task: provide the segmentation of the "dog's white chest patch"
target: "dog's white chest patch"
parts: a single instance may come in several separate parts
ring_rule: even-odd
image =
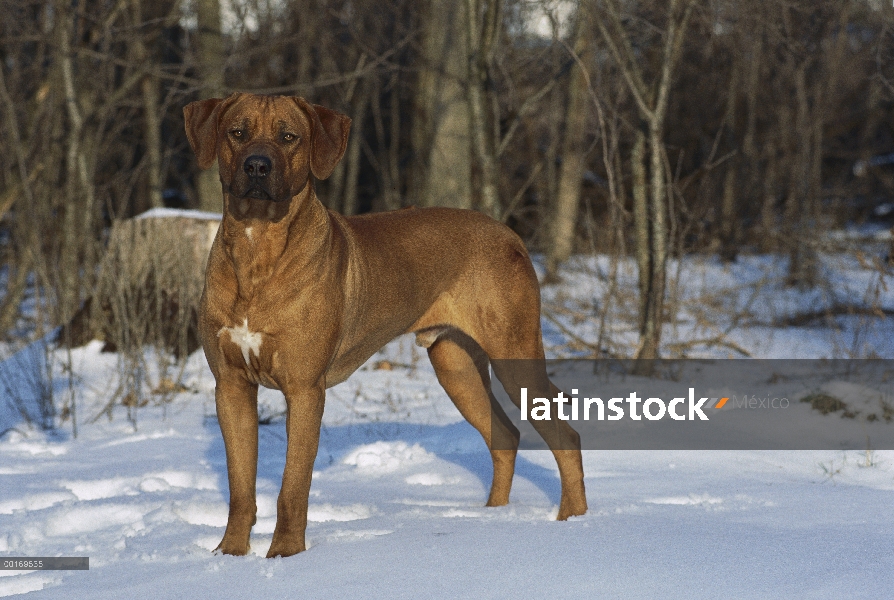
[[[231,327],[222,327],[218,333],[218,338],[225,332],[229,333],[231,341],[240,348],[246,365],[250,365],[250,353],[253,353],[260,358],[260,349],[262,342],[262,335],[258,332],[249,331],[247,317],[242,325]]]

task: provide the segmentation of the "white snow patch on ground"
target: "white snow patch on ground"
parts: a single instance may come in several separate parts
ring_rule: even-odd
[[[665,505],[694,506],[703,506],[718,505],[723,503],[723,499],[703,494],[701,495],[695,495],[658,498],[648,499],[644,501],[652,504]]]
[[[330,504],[326,504],[318,505],[310,504],[308,508],[308,521],[320,523],[329,521],[344,522],[365,519],[369,518],[372,512],[370,507],[361,504],[357,504],[349,506],[334,506]]]
[[[0,514],[13,514],[15,511],[24,510],[32,511],[45,509],[68,500],[77,498],[70,493],[62,492],[47,492],[45,493],[32,494],[23,497],[5,501],[0,503]]]
[[[352,451],[343,460],[343,464],[355,466],[357,471],[365,474],[376,475],[395,472],[409,464],[427,463],[433,460],[433,456],[426,451],[417,443],[411,447],[405,442],[388,442],[381,441],[371,444],[364,445]]]

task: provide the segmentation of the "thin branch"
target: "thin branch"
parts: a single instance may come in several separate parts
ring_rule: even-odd
[[[501,219],[501,220],[505,224],[512,215],[524,196],[524,194],[539,176],[543,169],[543,162],[540,160],[532,170],[530,175],[528,178],[520,188],[505,209]]]
[[[575,61],[572,59],[563,64],[562,68],[539,90],[532,95],[528,96],[524,102],[519,108],[513,120],[510,124],[499,145],[495,155],[499,158],[507,148],[523,119],[537,104],[545,95],[549,93],[561,78],[567,73]]]
[[[651,121],[652,115],[652,110],[647,101],[648,89],[643,79],[642,74],[635,60],[635,54],[628,38],[624,33],[624,28],[621,22],[619,13],[620,9],[612,2],[608,2],[609,6],[608,13],[613,25],[618,32],[624,48],[624,56],[617,45],[613,35],[607,29],[602,19],[595,18],[598,27],[634,97],[636,102],[644,116]]]
[[[542,317],[546,319],[554,325],[567,337],[579,344],[591,350],[594,355],[599,356],[603,356],[604,354],[600,348],[596,345],[583,339],[566,326],[556,317],[552,315],[548,308],[544,307],[541,312]]]

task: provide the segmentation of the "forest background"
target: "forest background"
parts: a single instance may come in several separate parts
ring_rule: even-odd
[[[238,91],[298,95],[348,114],[354,123],[346,155],[333,176],[317,186],[328,207],[346,214],[435,205],[479,209],[508,224],[545,258],[545,282],[557,280],[557,267],[575,251],[634,258],[638,273],[636,357],[659,355],[662,324],[668,317],[667,261],[695,252],[734,262],[740,254],[771,253],[788,257],[786,284],[806,290],[821,283],[820,256],[836,230],[894,217],[894,8],[878,0],[581,0],[374,0],[153,0],[0,0],[0,323],[0,334],[8,340],[37,339],[73,318],[96,291],[114,224],[152,208],[167,207],[221,211],[220,189],[215,170],[200,173],[183,132],[182,106],[191,101]]]

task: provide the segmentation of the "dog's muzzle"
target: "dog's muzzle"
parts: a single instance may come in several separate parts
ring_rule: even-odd
[[[271,200],[272,201],[278,201],[278,199],[272,197],[267,188],[267,179],[272,170],[272,163],[270,159],[264,156],[258,155],[251,155],[244,161],[243,170],[247,176],[248,180],[248,184],[242,197],[247,198]]]

